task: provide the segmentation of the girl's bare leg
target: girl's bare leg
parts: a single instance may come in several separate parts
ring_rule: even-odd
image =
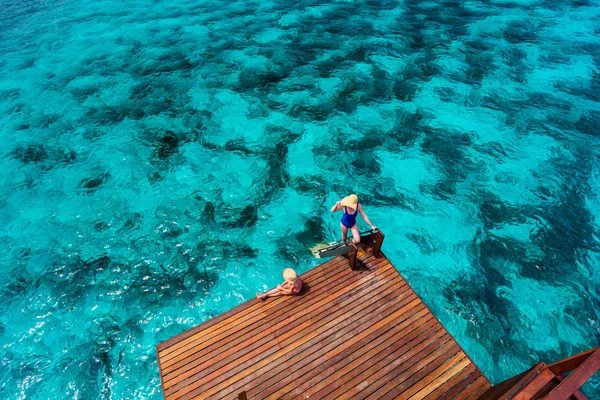
[[[274,297],[284,295],[286,294],[278,288],[274,288],[262,294],[257,295],[258,298],[260,298],[264,299],[268,297]]]
[[[346,227],[340,222],[340,225],[342,233],[342,241],[345,242],[346,242],[347,238],[348,228]]]
[[[353,243],[358,244],[360,243],[360,232],[359,234],[358,224],[355,224],[351,229],[352,234],[353,238]]]

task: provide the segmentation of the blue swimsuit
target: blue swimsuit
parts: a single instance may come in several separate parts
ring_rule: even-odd
[[[346,207],[344,207],[344,213],[342,217],[341,222],[344,226],[350,229],[351,228],[356,224],[356,217],[358,213],[358,209],[357,211],[356,209],[354,214],[349,214]]]

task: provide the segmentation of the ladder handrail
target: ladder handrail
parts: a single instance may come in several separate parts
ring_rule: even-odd
[[[592,350],[570,358],[563,361],[572,365],[579,361],[579,365],[575,367],[574,371],[553,389],[544,399],[547,400],[562,400],[567,399],[572,395],[579,390],[581,386],[589,380],[594,374],[600,370],[600,348],[596,348]],[[556,367],[555,365],[555,370],[560,370]],[[553,365],[553,364],[547,368],[549,369]]]
[[[587,399],[579,389],[590,378],[600,369],[600,346],[558,361],[548,365],[542,362],[521,373],[494,386],[480,396],[478,400],[496,399],[501,400],[516,399],[520,398],[525,399],[537,394],[547,392],[549,385],[555,385],[552,391],[543,400],[563,400],[571,398],[578,399]],[[564,374],[572,371],[566,378]],[[542,383],[547,386],[539,388]]]
[[[330,243],[329,246],[324,247],[319,249],[318,251],[330,250],[339,246],[347,245],[353,241],[351,239],[347,239],[346,241],[341,240],[337,240],[335,241]],[[378,229],[374,230],[370,229],[365,231],[359,232],[361,237],[373,234],[373,233],[382,232]]]
[[[596,351],[600,349],[600,346],[592,349],[582,352],[578,354],[553,363],[548,365],[547,367],[550,371],[556,375],[562,375],[566,373],[574,370],[592,355]]]

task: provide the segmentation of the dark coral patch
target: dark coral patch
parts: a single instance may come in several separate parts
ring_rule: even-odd
[[[22,162],[27,164],[32,163],[37,163],[45,161],[48,157],[48,154],[44,146],[40,144],[29,144],[20,146],[12,152],[12,156]]]
[[[107,182],[111,174],[105,173],[100,174],[94,177],[87,178],[82,180],[79,185],[79,188],[84,190],[88,192],[91,192],[95,191]]]

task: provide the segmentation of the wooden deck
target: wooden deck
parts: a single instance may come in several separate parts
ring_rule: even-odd
[[[246,391],[248,399],[351,399],[477,399],[491,384],[385,257],[376,258],[369,252],[358,256],[362,270],[354,271],[349,268],[347,259],[339,256],[301,275],[306,287],[300,296],[261,300],[253,299],[221,315],[158,345],[157,350],[165,399],[236,399],[239,392]]]

